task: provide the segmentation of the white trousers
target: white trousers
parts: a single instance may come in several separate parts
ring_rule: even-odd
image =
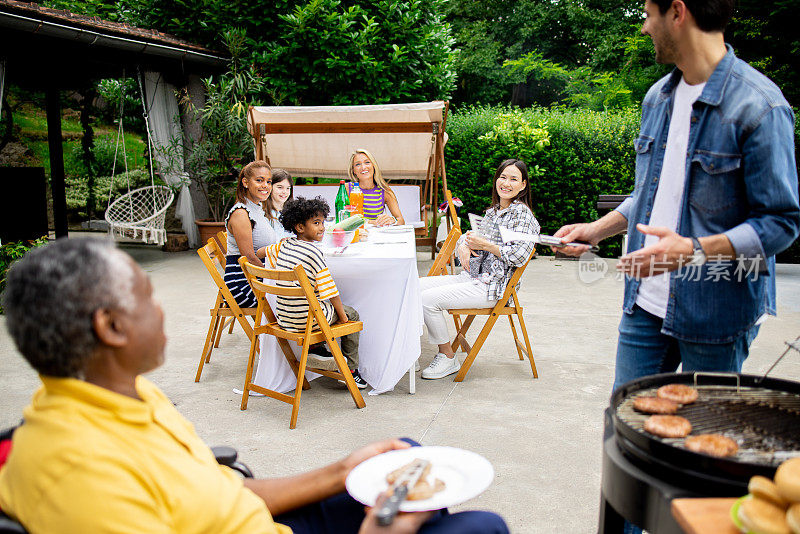
[[[430,342],[437,345],[448,343],[450,339],[447,327],[446,310],[462,308],[480,308],[493,307],[498,301],[488,299],[488,286],[481,282],[474,281],[466,273],[459,275],[451,275],[420,277],[420,286],[423,308],[424,322],[428,329],[428,337]]]

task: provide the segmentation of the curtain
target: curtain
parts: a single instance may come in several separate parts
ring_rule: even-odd
[[[176,207],[176,217],[181,220],[182,226],[187,236],[190,247],[195,248],[199,246],[199,234],[196,226],[194,209],[188,185],[190,181],[188,174],[184,170],[183,145],[183,134],[174,86],[166,82],[160,73],[148,71],[144,75],[147,114],[149,118],[150,137],[154,147],[153,158],[157,169],[166,182],[172,186],[180,186]]]

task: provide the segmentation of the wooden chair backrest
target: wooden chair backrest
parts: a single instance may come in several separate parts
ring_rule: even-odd
[[[244,313],[231,292],[224,280],[225,262],[225,255],[214,238],[209,238],[206,245],[197,250],[197,252],[207,269],[218,289],[218,297],[221,295],[228,307],[231,309],[235,316],[240,318],[239,322],[249,338],[253,339],[253,335],[252,328],[247,321],[242,320]]]
[[[451,259],[455,251],[456,245],[461,235],[461,229],[456,225],[454,225],[449,232],[447,237],[442,247],[437,255],[433,264],[429,270],[426,276],[435,276],[447,274],[447,266],[451,261]]]
[[[446,201],[448,205],[448,210],[449,216],[453,225],[453,226],[457,226],[458,218],[451,191],[449,189],[445,189],[444,193],[445,195]]]
[[[219,231],[216,235],[220,248],[224,255],[228,254],[227,253],[227,231]],[[223,264],[224,266],[224,259]]]
[[[225,255],[214,238],[209,238],[206,245],[197,250],[197,252],[215,283],[221,291],[224,287],[227,291],[226,300],[233,298],[224,281],[223,277],[225,269],[226,263]]]
[[[516,268],[501,298],[498,302],[505,305],[510,297],[530,261],[535,253],[535,245],[525,263],[521,266]]]
[[[259,321],[261,313],[265,314],[270,322],[275,322],[277,319],[271,307],[265,297],[266,293],[278,296],[284,296],[305,297],[308,302],[310,311],[306,330],[307,334],[311,332],[314,322],[312,315],[323,331],[330,335],[329,325],[324,315],[313,287],[310,282],[302,265],[297,265],[291,270],[263,268],[252,264],[243,256],[238,259],[246,278],[257,298],[259,309],[256,316],[256,327],[261,326]],[[282,287],[267,283],[263,280],[286,281],[295,281],[299,283],[299,287]]]

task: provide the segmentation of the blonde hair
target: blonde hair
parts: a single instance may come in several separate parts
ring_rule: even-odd
[[[353,170],[354,160],[357,154],[362,154],[366,156],[372,164],[373,170],[373,178],[376,185],[393,196],[394,194],[389,187],[387,182],[383,177],[380,168],[372,154],[367,149],[358,148],[351,154],[348,172],[351,181],[357,184],[360,183]]]

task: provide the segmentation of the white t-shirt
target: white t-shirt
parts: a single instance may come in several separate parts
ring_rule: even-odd
[[[682,77],[676,89],[662,168],[648,226],[666,227],[676,232],[685,183],[686,156],[687,152],[692,106],[702,92],[706,82],[696,85],[688,85]],[[665,318],[668,299],[670,274],[663,273],[642,279],[636,302],[642,309],[661,318]],[[646,235],[643,247],[651,246],[658,241],[658,236]]]

